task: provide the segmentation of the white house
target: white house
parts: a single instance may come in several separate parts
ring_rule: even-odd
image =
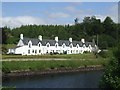
[[[78,53],[82,54],[86,51],[88,52],[92,52],[96,50],[97,48],[98,50],[97,44],[96,46],[95,42],[86,42],[85,39],[81,39],[80,41],[72,41],[72,38],[69,38],[69,40],[59,40],[58,37],[55,37],[55,40],[43,39],[42,38],[41,34],[40,36],[39,34],[38,38],[34,39],[36,38],[24,38],[22,33],[21,35],[20,33],[20,39],[16,47],[8,50],[8,54],[12,53],[13,54],[29,55],[37,55],[46,54],[55,53],[62,54],[60,53],[71,54],[80,54]]]

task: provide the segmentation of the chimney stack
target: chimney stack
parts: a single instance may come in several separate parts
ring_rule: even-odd
[[[85,39],[83,37],[81,40],[82,43],[85,43]]]
[[[23,34],[20,34],[20,39],[23,40]]]
[[[58,37],[56,35],[55,40],[57,43],[58,41]]]
[[[69,41],[72,42],[72,38],[69,38]]]
[[[42,40],[42,36],[40,35],[39,34],[38,38],[41,42]]]

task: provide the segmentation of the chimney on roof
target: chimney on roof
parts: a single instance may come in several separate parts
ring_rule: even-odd
[[[69,41],[72,42],[72,38],[69,38]]]
[[[42,40],[42,36],[40,35],[39,34],[38,38],[41,42]]]
[[[23,34],[20,34],[20,39],[23,40]]]
[[[55,40],[57,43],[58,41],[58,37],[56,35]]]
[[[81,40],[82,43],[85,43],[85,39],[83,37]]]

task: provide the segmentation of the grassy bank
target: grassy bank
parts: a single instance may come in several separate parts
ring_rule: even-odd
[[[65,55],[67,54],[57,55],[48,55],[50,54],[44,55],[31,55],[27,56],[17,55],[2,55],[2,59],[14,59],[18,58],[16,59],[23,58],[34,58],[32,59],[37,58],[60,58],[73,59],[96,59],[96,56],[92,53],[85,53],[83,54],[73,54],[69,55],[71,54]]]
[[[2,89],[0,90],[16,90],[16,87],[2,87]]]
[[[74,54],[68,55],[64,54],[60,55],[36,55],[38,56],[33,55],[29,56],[13,55],[3,55],[2,58],[6,60],[9,59],[11,59],[11,61],[2,61],[2,71],[6,73],[8,73],[18,71],[35,71],[46,70],[66,68],[74,68],[83,67],[83,66],[85,67],[95,65],[101,65],[103,66],[108,62],[109,58],[108,56],[113,56],[109,54],[108,55],[105,53],[101,53],[101,55],[98,55],[97,59],[95,55],[96,54],[90,53],[85,53],[83,54]],[[62,58],[67,60],[54,60],[57,59],[62,59]],[[45,60],[46,58],[50,59],[52,60]],[[105,56],[107,55],[107,57],[103,57]],[[38,60],[35,59],[37,58]],[[27,62],[26,60],[27,58]],[[13,59],[15,60],[12,60]]]
[[[54,69],[58,68],[56,69],[65,68],[77,68],[83,66],[88,67],[86,66],[97,65],[103,65],[103,66],[109,61],[106,59],[101,59],[103,60],[97,59],[93,60],[66,60],[62,61],[58,60],[60,61],[55,60],[45,61],[44,60],[40,61],[33,61],[35,60],[31,61],[3,61],[2,64],[2,71],[6,73],[9,73],[13,71],[27,71],[25,70],[29,71],[33,71],[44,70]]]

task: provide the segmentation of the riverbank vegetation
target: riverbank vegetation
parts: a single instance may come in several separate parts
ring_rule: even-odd
[[[2,65],[2,71],[6,73],[9,73],[13,71],[27,71],[25,70],[29,71],[44,70],[55,69],[59,69],[63,68],[61,69],[70,68],[75,68],[91,66],[93,65],[94,66],[98,65],[105,66],[109,59],[109,57],[104,57],[105,55],[107,56],[111,56],[112,58],[112,55],[110,51],[106,51],[108,52],[102,52],[96,56],[94,53],[90,53],[78,54],[74,54],[68,55],[64,54],[60,55],[48,55],[30,56],[13,55],[3,55],[2,60],[3,58]],[[46,59],[50,59],[51,60],[46,60]]]
[[[2,89],[0,90],[16,90],[16,87],[2,87]]]
[[[120,88],[120,43],[117,48],[114,50],[113,49],[113,53],[114,57],[110,59],[109,63],[106,65],[104,75],[102,76],[102,80],[100,82],[100,88],[108,88],[112,90],[114,90],[118,89],[119,90]]]
[[[99,59],[98,61],[97,59],[93,60],[51,60],[47,61],[43,59],[44,60],[39,61],[35,61],[33,58],[33,61],[3,61],[2,64],[2,71],[5,73],[10,73],[14,71],[18,72],[21,71],[35,71],[46,70],[57,69],[74,68],[84,67],[91,66],[99,65],[103,66],[109,61],[105,59],[101,60]]]

